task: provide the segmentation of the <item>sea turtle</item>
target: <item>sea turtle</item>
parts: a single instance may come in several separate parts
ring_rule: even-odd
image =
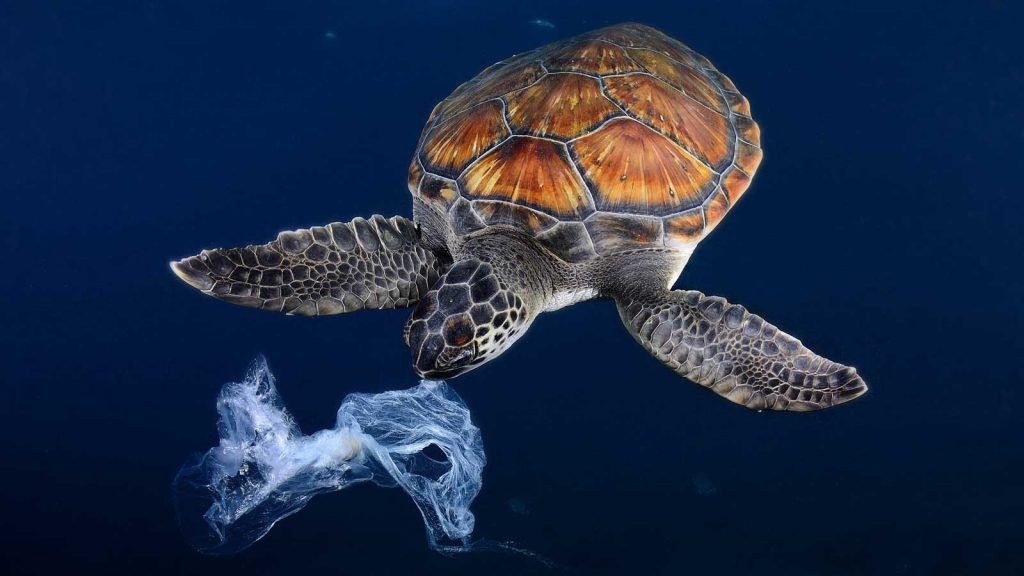
[[[618,24],[565,40],[498,62],[458,88],[433,109],[413,156],[407,183],[413,198],[413,219],[379,216],[282,233],[270,244],[208,251],[170,264],[181,280],[218,299],[252,307],[308,316],[415,306],[404,333],[416,372],[426,379],[454,377],[495,358],[521,337],[539,314],[592,298],[614,299],[625,327],[642,346],[672,370],[747,408],[804,411],[832,406],[861,396],[868,388],[855,370],[816,355],[792,337],[739,306],[699,292],[671,289],[700,240],[707,236],[746,190],[762,158],[758,125],[752,120],[748,102],[707,59],[656,29],[640,24]]]

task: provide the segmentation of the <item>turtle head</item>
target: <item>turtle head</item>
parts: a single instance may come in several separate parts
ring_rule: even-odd
[[[469,259],[456,262],[420,301],[405,327],[405,340],[411,349],[414,368],[421,377],[436,380],[451,378],[475,368],[500,354],[522,335],[532,319],[522,299],[501,281],[490,264],[476,259]]]

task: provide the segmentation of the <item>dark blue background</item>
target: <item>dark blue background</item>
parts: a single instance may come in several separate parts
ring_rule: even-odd
[[[400,491],[365,487],[318,498],[241,556],[209,559],[188,549],[176,529],[169,483],[186,456],[215,442],[214,398],[221,383],[238,379],[258,351],[267,354],[287,406],[307,432],[329,426],[344,394],[410,387],[415,381],[400,333],[406,310],[315,319],[293,318],[230,306],[199,295],[173,278],[166,262],[206,248],[269,240],[279,231],[372,214],[410,214],[405,169],[423,122],[436,101],[491,62],[558,38],[628,19],[655,25],[706,55],[743,89],[762,128],[766,158],[750,192],[694,257],[678,284],[744,304],[826,356],[857,366],[873,388],[868,396],[842,408],[808,415],[750,413],[675,377],[630,340],[609,302],[591,302],[540,318],[528,336],[498,360],[454,382],[484,434],[489,462],[476,510],[479,536],[514,540],[578,574],[1024,574],[1024,447],[1022,421],[1021,149],[1024,139],[1021,15],[1009,2],[922,3],[702,2],[463,2],[152,2],[4,2],[0,8],[0,241],[3,254],[0,572],[49,573],[88,565],[113,573],[526,574],[545,570],[519,557],[483,553],[449,559],[428,551],[418,512]],[[709,478],[718,493],[698,495],[692,477]],[[508,499],[525,501],[528,514],[515,513]],[[556,30],[529,25],[536,17],[552,21]]]

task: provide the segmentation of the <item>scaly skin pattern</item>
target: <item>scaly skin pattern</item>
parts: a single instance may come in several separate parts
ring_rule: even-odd
[[[859,397],[868,389],[854,369],[820,357],[806,348],[797,340],[738,305],[731,305],[722,298],[705,296],[698,291],[663,291],[617,298],[620,317],[636,340],[664,364],[681,375],[710,389],[729,400],[755,410],[811,411],[834,406]]]
[[[491,264],[472,258],[456,262],[419,303],[406,325],[405,339],[412,351],[414,367],[422,377],[430,379],[444,379],[463,373],[501,353],[526,330],[535,315],[529,313],[523,300],[502,281]]]
[[[416,303],[433,285],[450,263],[423,245],[414,224],[403,217],[384,218],[375,214],[369,220],[357,218],[348,223],[333,223],[326,226],[281,233],[276,240],[264,245],[252,245],[242,248],[204,250],[201,254],[172,263],[171,267],[182,280],[205,293],[221,300],[246,306],[307,316],[336,314],[365,309],[380,309],[406,307]]]

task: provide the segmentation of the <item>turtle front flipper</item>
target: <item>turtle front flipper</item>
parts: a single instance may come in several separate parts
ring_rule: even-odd
[[[188,284],[213,297],[239,305],[307,316],[336,314],[365,309],[399,308],[415,304],[434,284],[450,263],[445,256],[436,254],[421,242],[419,233],[411,221],[398,216],[388,219],[374,214],[369,220],[357,218],[347,223],[333,223],[326,226],[280,233],[275,240],[263,245],[252,245],[242,248],[204,250],[198,255],[169,263],[174,273]]]
[[[867,386],[854,369],[831,361],[813,353],[797,340],[738,305],[731,305],[722,298],[706,296],[697,291],[666,291],[652,294],[616,297],[620,316],[633,337],[656,358],[679,374],[708,388],[729,400],[755,410],[811,411],[834,406],[857,398],[867,392]]]

